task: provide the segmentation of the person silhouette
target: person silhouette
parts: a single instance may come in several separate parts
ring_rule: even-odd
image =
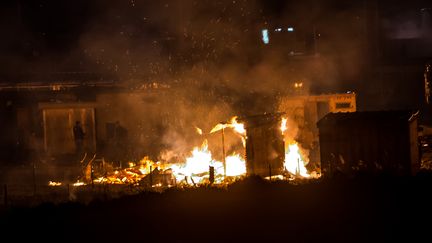
[[[75,145],[76,153],[81,153],[83,150],[83,145],[85,134],[81,125],[80,121],[76,121],[75,126],[74,124],[73,130]]]
[[[117,158],[119,161],[123,160],[127,160],[126,156],[128,155],[128,131],[124,126],[120,125],[120,121],[116,121],[115,125],[114,134],[114,144]]]

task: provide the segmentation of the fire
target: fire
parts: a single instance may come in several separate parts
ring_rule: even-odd
[[[298,145],[299,144],[295,143],[288,146],[288,150],[285,153],[285,157],[284,166],[287,171],[297,176],[299,175],[306,178],[310,176],[307,171],[305,167],[305,162],[302,158],[301,154],[300,154]]]
[[[204,179],[201,175],[209,172],[209,166],[214,164],[211,153],[208,149],[208,144],[206,139],[200,147],[195,147],[192,152],[191,156],[187,158],[185,164],[181,166],[175,165],[172,166],[173,173],[177,181],[181,181],[184,179],[190,178],[194,184],[202,181]]]
[[[287,118],[282,118],[281,123],[281,129],[283,135],[284,133],[287,129]]]
[[[138,167],[139,172],[143,175],[147,175],[148,174],[160,164],[159,162],[155,162],[150,159],[148,158],[150,157],[145,156],[144,158],[140,160],[139,165],[139,169]]]
[[[246,135],[246,131],[243,123],[238,123],[237,118],[239,117],[235,116],[233,117],[232,117],[229,123],[219,123],[209,132],[212,133],[216,132],[225,128],[231,128],[238,133],[242,135]]]
[[[242,135],[245,135],[246,133],[246,129],[245,131],[244,124],[242,123],[238,123],[237,120],[237,116],[234,116],[231,120],[231,124],[230,126],[238,133]]]
[[[240,176],[246,174],[246,164],[239,154],[234,154],[230,156],[227,156],[226,159],[226,175],[229,176]]]
[[[93,180],[94,183],[118,184],[136,184],[155,169],[161,167],[159,162],[155,162],[151,160],[146,156],[137,163],[129,162],[129,168],[124,169],[119,171],[120,170],[115,170],[114,172],[106,173],[106,175],[98,177],[98,178]]]
[[[73,186],[78,187],[78,186],[82,186],[87,185],[83,182],[78,180],[78,181],[73,184]]]
[[[211,133],[213,133],[226,128],[232,128],[235,132],[239,134],[244,148],[246,145],[246,131],[243,123],[238,123],[237,118],[239,117],[235,116],[233,117],[232,117],[229,123],[220,123],[215,126],[210,132]]]
[[[60,186],[63,184],[60,182],[49,181],[48,185],[51,186]]]
[[[205,182],[209,177],[209,171],[210,167],[214,168],[215,183],[219,183],[222,182],[224,175],[224,166],[222,162],[213,159],[211,153],[208,149],[208,144],[206,139],[200,147],[195,147],[192,152],[191,156],[187,158],[185,164],[180,166],[178,165],[172,165],[173,174],[178,182],[185,181],[188,183],[191,182],[194,184]],[[238,154],[233,154],[225,158],[226,170],[226,176],[234,177],[244,175],[246,172],[246,164],[243,158]]]
[[[287,125],[288,119],[283,117],[281,120],[281,125],[280,129],[281,129],[283,136],[284,134],[286,144],[288,144],[285,149],[285,153],[284,168],[290,173],[298,177],[303,177],[307,178],[311,176],[310,175],[307,170],[305,166],[308,163],[304,159],[304,155],[302,155],[298,144],[292,137],[292,135],[285,133],[288,129]]]
[[[183,184],[193,185],[209,183],[210,177],[210,168],[213,167],[214,171],[214,184],[225,183],[246,174],[246,163],[244,158],[238,153],[233,153],[223,159],[224,163],[213,158],[207,140],[204,140],[201,146],[195,147],[191,150],[190,155],[185,158],[182,163],[169,164],[163,161],[153,161],[149,157],[145,157],[137,162],[129,162],[127,168],[114,168],[113,165],[103,165],[102,169],[93,171],[91,181],[87,178],[83,181],[78,180],[73,186],[83,186],[90,183],[142,185],[141,181],[147,183],[151,181],[151,187],[156,188],[166,186],[173,186],[172,179],[180,185]],[[290,173],[298,177],[315,178],[313,171],[310,175],[305,167],[307,163],[301,153],[299,146],[293,139],[288,139],[290,145],[286,148],[285,155],[284,168]],[[236,115],[226,123],[217,124],[210,132],[211,134],[226,128],[232,128],[240,137],[244,146],[246,141],[246,132],[244,124],[238,122]],[[280,127],[283,135],[287,138],[287,119],[282,117]],[[49,186],[61,186],[60,182],[49,181]],[[195,125],[195,129],[198,134],[202,135],[203,131]],[[147,177],[150,173],[155,176]],[[143,181],[144,178],[151,179]],[[164,179],[159,178],[167,178],[168,182]],[[277,178],[272,175],[272,179]],[[92,168],[101,168],[97,166]],[[280,175],[282,179],[285,176]]]
[[[203,135],[203,133],[202,129],[198,128],[199,127],[195,127],[196,131],[199,135]]]

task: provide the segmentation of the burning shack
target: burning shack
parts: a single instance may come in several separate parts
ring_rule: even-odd
[[[370,173],[386,173],[394,175],[408,175],[416,173],[420,165],[418,144],[417,141],[417,126],[418,114],[410,111],[375,111],[373,112],[337,113],[331,113],[322,118],[318,123],[321,157],[321,165],[322,171],[325,176],[333,175],[336,172],[341,172],[348,175],[360,171]]]
[[[244,122],[246,131],[246,170],[248,175],[257,175],[266,177],[269,176],[282,174],[284,165],[285,152],[283,136],[280,129],[281,119],[281,113],[276,114],[268,114],[245,117],[246,118],[240,119]]]

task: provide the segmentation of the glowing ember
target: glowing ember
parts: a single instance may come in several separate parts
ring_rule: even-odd
[[[287,118],[282,118],[281,123],[281,129],[283,135],[284,133],[287,129]]]
[[[78,181],[73,184],[73,186],[78,187],[78,186],[82,186],[87,185],[85,183],[78,180]]]
[[[63,184],[60,182],[49,181],[48,185],[51,186],[60,186]]]
[[[152,187],[162,187],[162,184],[161,183],[157,183],[159,184],[152,185]]]
[[[140,160],[139,165],[139,169],[138,167],[139,172],[143,175],[149,174],[150,172],[156,168],[159,162],[155,162],[151,160],[150,160],[147,156]]]
[[[285,153],[285,159],[284,166],[288,172],[298,176],[299,175],[303,177],[308,177],[310,176],[307,171],[305,167],[305,163],[301,156],[299,152],[299,148],[297,143],[289,145],[288,149]]]
[[[199,135],[202,135],[203,133],[202,129],[201,129],[197,127],[195,127],[196,130]]]

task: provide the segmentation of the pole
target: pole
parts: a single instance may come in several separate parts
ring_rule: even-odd
[[[209,166],[209,180],[210,184],[213,184],[214,182],[214,168],[213,166]]]
[[[8,205],[8,191],[7,184],[4,184],[4,204],[6,208]]]
[[[94,189],[94,179],[93,176],[94,178],[93,171],[93,164],[94,163],[90,162],[90,176],[92,189]]]
[[[296,175],[299,176],[300,174],[300,161],[301,160],[297,159],[297,162],[298,166],[297,164]]]
[[[152,171],[152,166],[150,166],[150,171],[149,175],[150,183],[150,188],[151,188],[153,184]]]
[[[268,166],[269,168],[269,179],[271,182],[272,178],[272,173],[271,169],[271,165],[270,162]]]
[[[226,158],[225,154],[224,139],[224,128],[222,128],[222,148],[223,158],[224,174],[224,180],[226,177],[226,161],[225,156]]]
[[[32,171],[33,179],[33,190],[34,188],[33,192],[35,196],[36,194],[36,171],[35,162],[33,161]]]
[[[318,48],[317,43],[318,45],[317,41],[316,32],[316,28],[314,24],[313,29],[313,34],[314,50],[314,55],[317,55],[318,54],[318,50],[317,50]]]
[[[67,195],[69,201],[70,199],[70,185],[68,182],[67,187]]]

